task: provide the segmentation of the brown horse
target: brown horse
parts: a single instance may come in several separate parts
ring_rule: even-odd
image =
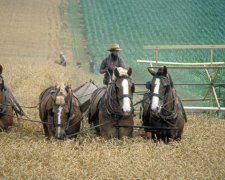
[[[146,128],[146,138],[160,139],[166,142],[173,140],[180,139],[183,131],[184,125],[187,120],[186,115],[184,110],[180,99],[177,95],[173,86],[172,80],[170,76],[167,72],[166,66],[162,67],[164,68],[159,68],[157,72],[149,69],[149,71],[153,76],[151,83],[151,91],[144,96],[142,107],[143,110],[142,115],[143,125],[155,128],[156,129],[152,131]]]
[[[80,109],[80,104],[77,98],[74,96],[70,86],[69,85],[65,86],[62,82],[61,84],[54,87],[50,87],[46,89],[40,94],[39,99],[39,112],[40,118],[42,121],[45,134],[48,138],[55,137],[59,139],[63,139],[64,137],[68,135],[69,136],[75,133],[79,132],[82,118],[82,113]]]
[[[3,67],[0,64],[0,131],[7,130],[8,130],[8,128],[12,126],[13,122],[13,115],[14,117],[13,111],[22,116],[24,115],[24,113],[22,109],[18,103],[17,102],[10,89],[5,85],[4,80],[2,76]]]
[[[96,130],[97,134],[102,136],[106,138],[120,138],[123,136],[132,136],[133,128],[129,128],[119,127],[125,125],[134,125],[133,117],[133,113],[132,98],[134,90],[134,85],[131,78],[132,71],[131,67],[127,70],[120,67],[115,69],[112,80],[107,87],[99,88],[92,94],[91,102],[88,116],[89,120],[89,124],[96,126]]]

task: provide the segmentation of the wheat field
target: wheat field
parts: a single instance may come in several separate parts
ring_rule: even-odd
[[[9,131],[0,133],[0,179],[225,179],[225,121],[206,114],[188,114],[188,120],[184,130],[183,139],[179,142],[173,142],[169,144],[157,143],[145,140],[140,137],[141,130],[135,130],[133,138],[105,140],[95,135],[94,131],[84,131],[88,126],[86,118],[83,122],[83,132],[76,139],[58,140],[47,140],[44,135],[41,123],[26,121],[26,119],[14,119],[14,124]],[[70,82],[74,88],[91,79],[95,79],[100,84],[101,75],[90,75],[87,71],[88,68],[84,66],[79,68],[73,63],[72,46],[69,27],[66,23],[66,0],[0,0],[0,64],[4,67],[3,74],[6,84],[8,84],[27,115],[30,119],[40,121],[37,108],[24,108],[38,104],[38,97],[42,90],[49,86],[53,85],[57,82]],[[58,58],[59,52],[63,50],[65,52],[68,62],[68,67],[62,67],[55,63]],[[136,115],[135,123],[140,125],[140,121]]]

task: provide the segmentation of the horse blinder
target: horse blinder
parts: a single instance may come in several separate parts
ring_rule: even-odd
[[[1,81],[0,86],[0,90],[3,91],[4,89],[4,80],[2,76],[0,74],[0,79]]]

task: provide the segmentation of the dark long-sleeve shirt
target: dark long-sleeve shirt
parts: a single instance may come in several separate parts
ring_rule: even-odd
[[[106,68],[108,68],[109,71],[112,76],[113,68],[116,67],[121,67],[126,68],[125,64],[123,59],[118,56],[113,56],[112,54],[108,54],[110,55],[106,57],[102,62],[100,67],[100,71]]]

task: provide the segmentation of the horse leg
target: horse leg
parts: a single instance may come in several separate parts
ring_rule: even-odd
[[[48,118],[47,122],[48,136],[49,140],[53,135],[53,129],[52,131],[53,123],[53,117],[49,115],[48,116],[47,120]]]
[[[11,127],[13,124],[13,110],[12,108],[8,108],[6,112],[4,113],[7,115],[2,116],[1,120],[0,121],[0,132],[5,130],[7,131],[9,127]]]
[[[42,123],[44,131],[45,136],[48,136],[48,127],[46,123],[47,123],[47,119],[46,119],[42,121]]]
[[[107,122],[110,120],[106,119],[108,118],[104,116],[104,112],[103,114],[100,110],[99,113],[99,123],[101,126],[99,127],[100,131],[100,135],[105,138],[107,139],[114,138],[118,138],[118,131],[117,129],[113,127],[113,123],[111,122]]]
[[[42,104],[40,104],[42,102],[39,102],[40,105],[39,106],[39,116],[41,120],[44,131],[45,136],[48,137],[48,127],[47,122],[48,124],[47,117],[47,112],[43,110],[44,108]]]
[[[4,125],[1,119],[0,121],[0,132],[4,131],[5,127],[4,129]]]
[[[48,133],[49,135],[48,131],[48,127],[47,123],[48,123],[47,117],[47,113],[45,114],[43,113],[42,115],[42,110],[41,112],[39,108],[39,115],[41,119],[44,131],[45,136],[48,137]]]
[[[145,133],[140,135],[143,137],[143,138],[148,140],[153,138],[154,136],[155,138],[155,133],[153,133],[147,129],[144,129]],[[143,116],[142,117],[142,123],[143,121],[142,125],[145,126],[150,126],[149,121],[150,121],[149,116],[145,116],[147,115]]]
[[[13,123],[13,111],[12,106],[10,106],[7,111],[7,113],[6,111],[7,116],[5,116],[5,125],[7,131],[9,127],[12,127]]]
[[[176,126],[178,129],[177,133],[174,139],[178,140],[182,138],[181,137],[183,132],[184,125],[186,121],[186,117],[184,116],[182,112],[181,111],[178,115],[177,119]]]
[[[129,127],[131,128],[119,128],[119,138],[122,138],[124,136],[132,137],[133,133],[133,127]],[[128,125],[132,126],[134,125],[133,116],[130,117],[126,119],[123,119],[119,121],[119,125],[123,126],[124,125]]]
[[[80,130],[81,125],[81,121],[76,121],[75,117],[72,121],[71,119],[72,123],[71,123],[69,128],[65,130],[66,134],[67,135],[72,135],[71,137],[70,138],[76,137],[78,135],[73,135],[72,134],[78,133]]]
[[[66,134],[66,135],[70,135],[76,133],[80,131],[81,123],[81,122],[83,119],[81,111],[80,112],[77,108],[73,116],[73,117],[70,122],[69,127],[65,130]],[[72,136],[75,137],[77,136]]]
[[[8,117],[3,117],[1,121],[0,119],[0,132],[5,131],[7,131],[9,127],[13,126],[12,125],[12,118],[10,117],[6,118]]]
[[[99,124],[99,120],[97,114],[93,116],[93,126],[98,126]],[[101,132],[100,134],[100,128],[98,127],[95,128],[96,132],[96,135],[100,136]]]
[[[93,125],[95,128],[96,134],[96,135],[100,136],[100,128],[98,127],[96,127],[94,126],[98,126],[99,124],[99,115],[98,117],[99,111],[98,110],[92,114],[90,109],[89,108],[88,118],[88,122],[90,125],[91,128]]]

